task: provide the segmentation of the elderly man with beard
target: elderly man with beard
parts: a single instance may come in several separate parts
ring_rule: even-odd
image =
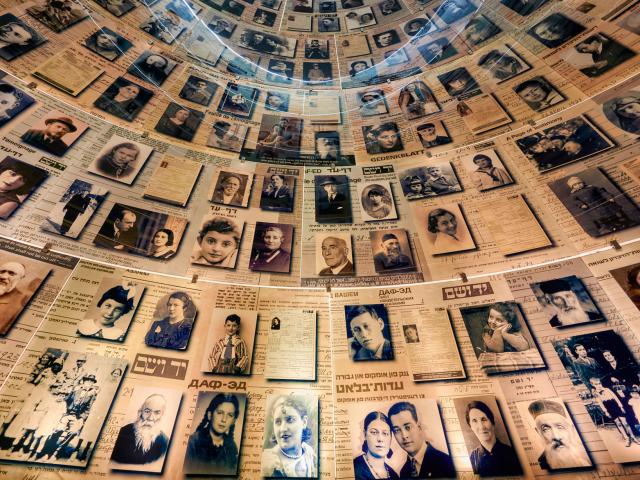
[[[592,465],[573,423],[560,403],[550,400],[533,401],[529,406],[528,410],[535,422],[537,432],[545,443],[544,450],[538,459],[541,468],[547,470],[583,467],[587,467]]]
[[[23,279],[26,273],[26,269],[24,265],[18,262],[10,262],[5,262],[0,265],[0,334],[5,335],[9,329],[25,306],[29,297],[17,288],[18,283]]]
[[[138,411],[138,417],[135,422],[126,425],[120,429],[111,457],[111,461],[130,464],[148,464],[161,458],[166,454],[169,440],[167,436],[161,429],[161,421],[166,409],[166,401],[163,395],[154,394],[147,397]]]
[[[554,279],[540,284],[540,288],[549,303],[554,309],[556,313],[548,322],[553,327],[559,327],[594,321],[602,320],[602,316],[596,312],[584,310],[580,301],[568,282],[562,279]]]
[[[392,233],[383,234],[380,245],[382,250],[374,255],[374,264],[376,272],[380,273],[383,272],[407,268],[412,266],[412,261],[410,257],[402,253],[400,243],[396,235]]]

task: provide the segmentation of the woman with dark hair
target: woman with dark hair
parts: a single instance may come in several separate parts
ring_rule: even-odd
[[[318,474],[316,454],[312,446],[312,431],[309,425],[309,414],[303,397],[292,394],[277,398],[273,404],[268,419],[272,424],[272,434],[269,443],[271,447],[263,450],[262,467],[262,473],[263,477],[296,478],[316,478]]]
[[[249,265],[249,269],[253,271],[288,273],[290,270],[291,257],[289,252],[283,247],[286,243],[286,237],[282,228],[277,225],[268,225],[262,232],[260,242],[254,242],[254,247]]]
[[[514,56],[508,55],[498,49],[494,49],[489,52],[480,58],[477,65],[491,73],[494,78],[499,81],[504,81],[517,75],[523,71],[526,67]]]
[[[131,121],[135,118],[145,105],[153,94],[151,91],[143,88],[138,85],[123,78],[119,78],[94,102],[94,106],[110,114],[127,121]]]
[[[398,475],[384,460],[390,458],[393,453],[391,449],[392,433],[392,426],[390,421],[384,413],[375,411],[369,413],[364,420],[364,441],[362,447],[363,454],[353,459],[355,479],[360,480],[389,479],[400,479]]]
[[[497,303],[492,305],[488,309],[488,316],[483,331],[482,336],[484,349],[488,352],[494,352],[499,353],[524,351],[531,347],[528,341],[521,332],[516,312],[514,310],[514,306],[503,303]]]
[[[394,122],[387,122],[372,128],[365,133],[365,144],[367,152],[371,154],[375,154],[392,152],[402,150],[403,146],[398,127]]]
[[[513,89],[527,104],[531,108],[535,111],[541,111],[551,106],[561,102],[564,98],[545,80],[541,77],[535,77],[520,84]]]
[[[359,81],[366,81],[371,79],[376,76],[376,70],[374,66],[369,66],[368,61],[360,60],[352,62],[349,69],[349,73],[351,77]]]
[[[149,53],[145,58],[144,54],[128,68],[128,72],[144,80],[157,86],[160,86],[166,79],[175,64],[170,66],[169,60],[162,55],[149,51]]]
[[[164,228],[156,231],[152,239],[149,256],[162,259],[169,259],[177,252],[172,248],[174,243],[174,234],[172,230]]]
[[[185,472],[199,474],[235,475],[237,471],[239,451],[234,438],[235,425],[240,413],[240,405],[237,397],[232,394],[218,393],[211,400],[200,423],[194,432],[189,438],[185,462]]]
[[[180,350],[185,350],[189,340],[197,310],[190,296],[184,292],[179,291],[171,294],[167,301],[166,307],[169,315],[161,320],[157,320],[152,323],[145,337],[145,344],[148,346]]]
[[[231,220],[224,217],[213,217],[205,222],[198,234],[197,241],[199,247],[194,253],[191,258],[191,263],[214,266],[222,268],[234,268],[235,266],[240,242],[242,234],[242,227],[237,225]]]
[[[78,335],[111,340],[122,342],[126,333],[126,324],[123,329],[114,325],[121,317],[127,314],[135,308],[135,301],[136,290],[134,286],[129,284],[125,286],[121,285],[115,286],[104,292],[97,304],[100,311],[100,318],[96,319],[86,319],[79,324],[76,332]]]
[[[13,86],[7,83],[0,83],[0,126],[3,125],[14,117],[19,112],[13,110],[21,106],[22,100],[24,98],[24,94]]]
[[[0,162],[0,219],[7,219],[26,199],[29,195],[47,176],[47,172],[42,169],[20,161],[11,157],[7,157]]]
[[[427,219],[427,230],[431,233],[436,235],[433,241],[433,249],[439,253],[443,253],[447,252],[458,251],[466,246],[469,242],[468,236],[465,232],[458,228],[458,221],[454,213],[442,208],[436,208],[429,213]]]

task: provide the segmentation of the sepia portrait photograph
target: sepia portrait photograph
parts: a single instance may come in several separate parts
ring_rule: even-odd
[[[329,44],[328,40],[322,39],[316,39],[312,38],[305,41],[305,59],[321,59],[325,60],[330,58],[329,50]]]
[[[640,225],[640,211],[634,203],[610,181],[600,168],[596,167],[573,174],[548,183],[550,188],[576,221],[589,236],[596,238]]]
[[[340,132],[336,131],[324,131],[318,132],[317,130],[314,134],[314,148],[315,146],[314,154],[316,159],[331,162],[337,162],[341,160],[341,151]]]
[[[288,93],[277,91],[267,91],[266,94],[265,105],[265,109],[270,111],[283,112],[287,112],[289,108],[289,103],[290,97]]]
[[[7,461],[18,461],[36,464],[46,464],[67,467],[85,468],[89,465],[105,421],[127,367],[127,360],[120,358],[108,357],[87,353],[72,352],[55,348],[48,348],[40,353],[34,352],[37,359],[33,366],[28,367],[24,381],[19,382],[18,399],[24,403],[3,420],[3,442],[0,448],[0,459]]]
[[[406,84],[400,91],[398,97],[398,106],[409,120],[419,118],[434,113],[439,112],[441,109],[431,89],[423,81],[417,81]]]
[[[177,13],[169,9],[162,9],[150,10],[149,8],[150,16],[140,24],[139,28],[155,38],[168,45],[173,44],[176,39],[186,30],[188,23],[183,20]]]
[[[252,20],[254,24],[255,23],[259,25],[263,25],[269,27],[273,27],[275,23],[277,17],[277,13],[264,9],[258,8],[255,12],[254,16]]]
[[[216,214],[211,214],[205,216],[197,235],[196,240],[191,256],[191,264],[210,266],[220,268],[234,269],[235,268],[244,226],[244,222],[240,220]]]
[[[484,15],[480,14],[480,15],[475,16],[465,25],[461,35],[462,39],[473,46],[477,46],[501,33],[502,29],[491,20]]]
[[[204,113],[172,102],[168,106],[156,125],[155,130],[160,133],[179,139],[191,142],[204,116]]]
[[[97,175],[128,185],[132,185],[137,176],[153,152],[153,147],[122,137],[114,134],[111,138],[100,151],[97,156],[88,167],[88,171]]]
[[[220,37],[229,39],[237,27],[237,23],[234,22],[227,18],[224,18],[218,15],[214,15],[209,22],[207,26],[209,31]]]
[[[638,310],[640,310],[640,263],[636,263],[628,266],[615,269],[610,271],[611,275]]]
[[[478,8],[474,3],[469,0],[444,0],[436,7],[434,7],[435,13],[442,21],[448,25],[450,25],[476,12]]]
[[[184,473],[188,475],[237,475],[239,460],[247,399],[247,395],[242,393],[205,392],[201,390],[197,397],[194,416],[185,454]]]
[[[434,120],[432,121],[421,124],[416,127],[416,132],[423,148],[428,149],[437,147],[441,145],[445,145],[453,142],[453,141],[443,121],[439,120]]]
[[[282,117],[277,115],[263,114],[255,150],[257,158],[264,159],[286,159],[298,157],[299,152],[303,127],[303,119],[294,117]]]
[[[192,295],[184,291],[176,291],[163,295],[157,302],[153,316],[153,320],[147,328],[144,340],[145,346],[177,350],[186,350],[188,345],[198,310]]]
[[[423,248],[431,255],[447,254],[477,249],[476,244],[467,224],[459,204],[453,203],[431,206],[413,205],[414,217],[418,223],[418,234],[423,240]]]
[[[271,55],[275,55],[292,59],[295,55],[297,39],[249,29],[246,29],[240,34],[238,46],[249,49],[261,53]]]
[[[529,330],[520,305],[513,301],[504,301],[486,305],[461,308],[460,312],[480,366],[486,374],[492,374],[544,368],[545,363]]]
[[[30,196],[48,178],[49,174],[46,170],[16,159],[7,155],[0,163],[0,219],[7,220]]]
[[[208,329],[207,340],[201,365],[201,371],[221,375],[249,375],[251,371],[255,334],[257,325],[258,313],[253,310],[230,309],[214,308],[212,314]]]
[[[317,22],[318,32],[329,33],[336,32],[340,32],[340,19],[337,17],[317,17]]]
[[[256,222],[249,265],[249,269],[253,271],[279,273],[289,273],[291,268],[291,256],[293,243],[294,229],[294,225],[276,223],[260,222]]]
[[[259,94],[259,89],[244,86],[229,82],[221,99],[217,110],[221,113],[231,115],[239,118],[250,119],[257,102]]]
[[[539,112],[567,100],[548,80],[541,76],[535,76],[513,87],[516,94],[534,111]]]
[[[605,102],[602,107],[606,118],[614,125],[618,128],[635,135],[640,134],[640,92],[635,90],[630,90],[624,92],[619,96]]]
[[[473,472],[481,477],[512,476],[521,476],[523,472],[519,459],[510,439],[505,422],[502,416],[496,397],[491,395],[475,395],[477,396],[460,397],[452,400],[462,433],[465,446],[469,456]]]
[[[433,65],[452,57],[458,53],[458,50],[454,47],[449,39],[445,37],[434,40],[434,41],[420,45],[417,47],[418,51],[428,65]]]
[[[328,62],[303,62],[303,73],[302,77],[304,81],[309,84],[330,84],[333,78],[332,67],[332,63]]]
[[[83,6],[73,0],[36,0],[31,6],[26,9],[27,13],[54,32],[59,33],[82,20],[88,17],[87,12]]]
[[[315,239],[315,259],[317,275],[322,277],[341,276],[351,276],[355,275],[354,260],[353,256],[351,235],[348,233],[340,233],[336,232],[327,234],[316,234]]]
[[[356,100],[358,103],[358,113],[363,117],[367,117],[385,114],[389,112],[385,97],[384,91],[380,89],[369,89],[356,93]]]
[[[74,239],[78,238],[82,231],[92,218],[94,214],[103,203],[108,193],[107,189],[101,186],[95,185],[84,180],[75,179],[68,188],[51,208],[50,211],[42,225],[44,231],[55,233]]]
[[[348,30],[358,30],[361,28],[376,25],[377,23],[375,16],[371,7],[367,6],[351,10],[345,15],[345,19],[346,25]]]
[[[468,98],[482,93],[477,82],[472,76],[467,69],[463,67],[460,67],[437,76],[438,79],[449,95],[460,100],[461,99]]]
[[[366,305],[345,305],[345,316],[348,352],[349,358],[353,361],[394,360],[394,354],[391,341],[391,333],[386,305],[381,304],[370,304]]]
[[[352,223],[352,213],[350,197],[349,179],[347,175],[316,175],[314,179],[315,183],[315,219],[317,223]]]
[[[4,251],[0,252],[0,336],[5,336],[11,329],[50,273],[50,267],[45,263],[23,256]]]
[[[477,65],[484,70],[490,79],[496,83],[500,83],[513,78],[531,69],[531,66],[510,46],[505,44],[491,50],[479,58]]]
[[[556,48],[567,42],[587,29],[561,13],[553,13],[531,27],[527,32],[529,35],[548,48]]]
[[[105,112],[127,121],[133,121],[150,100],[153,95],[152,91],[141,86],[122,77],[118,77],[94,102],[94,106]]]
[[[270,59],[267,68],[266,80],[273,83],[288,85],[292,84],[294,76],[295,62],[278,59]]]
[[[12,120],[25,110],[35,103],[35,99],[20,89],[4,81],[0,80],[0,128]]]
[[[499,156],[496,150],[492,149],[488,149],[473,154],[463,155],[461,158],[463,165],[470,177],[475,188],[480,191],[485,191],[504,186],[511,185],[514,181]]]
[[[207,107],[210,103],[213,96],[217,90],[217,85],[213,82],[194,75],[190,75],[183,87],[179,93],[180,98]]]
[[[285,212],[292,212],[294,204],[296,176],[277,173],[264,175],[260,200],[260,208],[263,210]]]
[[[551,471],[586,468],[593,466],[592,462],[573,420],[562,399],[558,397],[540,399],[517,402],[516,405],[525,426],[526,436],[534,447],[532,460],[536,460],[541,469]]]
[[[348,406],[349,429],[353,459],[354,479],[359,480],[366,480],[378,478],[397,479],[420,478],[455,478],[456,474],[448,446],[437,401],[433,397],[424,399],[394,400],[379,402],[359,402]]]
[[[438,30],[438,27],[428,15],[423,16],[425,17],[417,16],[400,25],[402,31],[408,36],[413,37],[412,41],[416,41],[425,36]]]
[[[34,147],[56,156],[63,156],[79,137],[88,129],[88,125],[57,110],[53,110],[44,115],[38,114],[32,115],[27,123],[32,125],[21,137],[22,141]]]
[[[121,417],[121,424],[111,453],[109,465],[110,469],[137,472],[161,473],[171,440],[176,419],[182,398],[183,391],[175,389],[162,388],[155,386],[136,386],[132,392],[125,413]]]
[[[358,183],[358,195],[362,209],[361,214],[365,222],[370,222],[386,220],[394,220],[398,218],[390,184],[388,181],[377,181],[373,183]]]
[[[123,277],[111,277],[105,276],[101,280],[88,309],[84,315],[84,319],[77,324],[76,335],[119,342],[124,342],[127,332],[135,314],[145,290],[144,286]]]
[[[374,268],[377,274],[398,273],[416,270],[409,240],[405,229],[391,229],[387,230],[370,231],[370,242],[373,255]]]
[[[446,161],[441,161],[426,167],[415,167],[399,172],[400,183],[406,200],[413,200],[438,196],[462,191],[462,187],[450,162]]]
[[[117,17],[120,17],[134,9],[136,5],[133,0],[94,0],[96,3],[108,11],[108,12]]]
[[[133,45],[132,42],[107,27],[103,27],[85,39],[84,44],[88,49],[108,60],[113,61],[117,59],[127,52]]]
[[[386,122],[362,127],[363,136],[367,153],[372,155],[400,151],[404,149],[404,147],[399,127],[395,122]]]
[[[225,120],[215,120],[212,129],[206,143],[207,146],[238,153],[242,150],[249,128],[243,125],[229,122]]]
[[[123,204],[115,203],[106,217],[93,242],[98,247],[145,256],[152,259],[167,260],[174,256],[181,241],[188,222],[185,218],[151,211]]]
[[[247,208],[254,177],[253,173],[241,171],[230,170],[223,168],[217,168],[212,179],[212,189],[210,201],[217,204]]]
[[[597,33],[578,42],[573,48],[562,55],[562,59],[587,77],[598,77],[606,73],[631,59],[636,55],[632,50],[602,33]]]
[[[152,50],[145,50],[128,68],[126,72],[144,81],[156,86],[161,86],[177,65],[176,62]]]
[[[47,41],[47,38],[42,35],[35,29],[31,27],[14,15],[7,13],[0,16],[0,58],[6,61],[10,61],[34,49]]]

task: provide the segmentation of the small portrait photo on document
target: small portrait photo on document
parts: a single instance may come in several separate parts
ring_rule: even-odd
[[[105,112],[127,121],[133,121],[149,101],[153,95],[152,91],[141,86],[122,77],[118,77],[94,102],[95,107]]]
[[[539,112],[567,100],[548,80],[541,76],[536,76],[514,86],[513,89],[518,96],[534,111]]]
[[[103,277],[94,295],[89,308],[86,312],[82,321],[78,324],[76,334],[83,337],[89,337],[119,342],[123,342],[145,290],[144,286],[123,277]]]
[[[163,295],[157,302],[153,316],[153,320],[147,331],[144,341],[145,345],[152,347],[179,350],[186,350],[198,311],[196,304],[191,295],[183,291],[176,291]]]
[[[235,268],[243,231],[244,227],[244,222],[237,219],[228,217],[221,215],[211,214],[213,215],[206,215],[200,227],[191,257],[192,264],[231,269]]]
[[[224,375],[247,375],[251,374],[251,369],[255,335],[258,317],[257,311],[247,310],[214,308],[210,322],[204,356],[201,365],[202,372]]]
[[[527,30],[528,34],[547,48],[554,49],[567,42],[586,30],[585,27],[575,22],[563,14],[555,12],[551,14],[540,21]]]
[[[155,127],[156,131],[165,135],[190,142],[193,138],[200,124],[204,117],[204,113],[172,102],[167,107],[165,111]]]
[[[250,193],[254,177],[253,173],[229,170],[225,168],[218,168],[214,174],[212,182],[213,188],[210,197],[210,201],[217,204],[239,207],[247,207],[249,201]]]
[[[433,120],[428,122],[421,124],[416,127],[416,132],[421,143],[424,148],[428,149],[452,143],[453,141],[443,121],[441,120]]]
[[[640,309],[640,263],[637,263],[612,270],[609,272],[620,287],[639,311]]]
[[[133,45],[130,41],[107,27],[103,27],[85,39],[84,44],[88,49],[108,60],[113,61],[117,59],[127,52]]]
[[[464,167],[469,175],[474,186],[480,191],[485,191],[504,186],[510,185],[514,183],[513,179],[502,162],[496,151],[492,149],[488,149],[480,152],[462,156],[461,159]]]
[[[409,200],[439,196],[462,191],[462,187],[450,162],[446,161],[442,161],[430,165],[426,167],[416,167],[405,170],[399,173],[400,182],[405,198]]]
[[[391,334],[387,310],[384,304],[371,304],[367,305],[345,305],[345,315],[348,350],[349,358],[353,361],[394,360],[394,354],[391,342]]]
[[[35,99],[20,89],[0,79],[0,127],[9,122],[25,110],[35,103]]]
[[[349,177],[345,175],[315,175],[315,218],[317,223],[352,223],[352,212],[350,198],[349,181]]]
[[[27,123],[33,122],[32,127],[25,132],[21,137],[22,141],[34,147],[56,156],[63,156],[89,127],[88,125],[57,110],[53,110],[44,115],[34,114]]]
[[[419,234],[424,241],[423,248],[431,255],[447,254],[477,249],[477,247],[459,204],[448,204],[424,206],[414,204],[414,216],[418,224]]]
[[[0,16],[0,58],[6,61],[10,61],[32,50],[48,40],[42,35],[35,29],[31,27],[14,15],[8,13]]]
[[[131,185],[153,152],[153,147],[139,143],[117,135],[114,135],[100,151],[93,162],[88,166],[88,171],[95,174],[127,185]]]
[[[355,275],[355,270],[353,261],[352,244],[351,235],[348,233],[340,233],[336,232],[327,234],[317,234],[315,238],[316,240],[316,251],[315,255],[316,261],[316,271],[318,275],[323,277],[340,276],[351,276]]]
[[[238,153],[242,150],[249,128],[243,125],[229,122],[225,120],[217,120],[213,123],[213,127],[206,143],[207,146]]]
[[[365,222],[369,222],[387,220],[396,220],[398,217],[389,181],[377,181],[373,183],[358,183],[358,194],[362,208],[361,213]]]
[[[0,182],[2,182],[4,191],[0,200],[0,219],[5,220],[9,218],[30,196],[47,178],[49,174],[46,170],[16,159],[12,157],[6,156],[0,163]]]
[[[386,230],[370,231],[370,240],[375,270],[377,274],[398,273],[416,270],[410,244],[406,230],[400,229]]]
[[[292,212],[294,205],[296,176],[292,175],[287,175],[278,173],[264,175],[260,201],[260,208],[263,210],[285,212]]]
[[[405,343],[420,343],[420,338],[419,338],[417,325],[413,324],[406,324],[402,326]]]
[[[126,72],[144,81],[157,86],[163,85],[163,83],[171,73],[178,63],[166,57],[161,54],[151,50],[145,50],[128,68]]]
[[[557,328],[606,320],[596,305],[593,299],[583,283],[577,276],[573,275],[566,277],[553,279],[529,284],[541,308],[549,314],[549,325]]]
[[[218,87],[214,82],[204,79],[194,75],[190,75],[187,81],[179,93],[180,98],[204,106],[209,106],[210,102]]]
[[[31,6],[26,9],[26,12],[54,32],[59,33],[78,22],[88,17],[88,14],[83,6],[70,0],[64,0],[60,1],[54,0],[36,0]]]
[[[291,259],[294,231],[294,226],[285,224],[261,222],[256,222],[250,260],[249,263],[249,269],[253,271],[279,273],[289,273],[291,268]]]

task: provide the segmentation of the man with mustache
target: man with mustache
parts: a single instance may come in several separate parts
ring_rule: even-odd
[[[323,258],[327,266],[319,272],[319,276],[344,276],[353,275],[355,272],[353,263],[348,259],[349,249],[347,243],[344,239],[337,237],[327,237],[322,241],[321,252]]]
[[[62,116],[45,119],[45,129],[29,129],[21,138],[25,143],[57,156],[62,156],[70,146],[61,139],[68,134],[76,132],[77,128],[70,117]]]
[[[527,409],[536,423],[536,432],[540,435],[545,445],[544,450],[538,459],[541,468],[549,470],[592,466],[592,465],[573,423],[560,403],[550,400],[540,400],[532,402]]]
[[[381,273],[394,270],[405,269],[412,266],[412,261],[410,257],[402,253],[401,246],[397,236],[392,233],[385,233],[382,237],[380,245],[382,250],[374,255],[374,264],[376,272]]]
[[[120,429],[111,457],[111,461],[130,464],[148,464],[161,458],[166,454],[169,440],[167,436],[161,429],[161,421],[166,409],[166,401],[163,395],[153,394],[146,398],[138,411],[138,417],[135,422],[126,425]]]
[[[25,277],[26,269],[24,265],[18,262],[5,262],[0,265],[0,334],[6,334],[26,304],[29,297],[23,292],[17,288],[19,282]]]

